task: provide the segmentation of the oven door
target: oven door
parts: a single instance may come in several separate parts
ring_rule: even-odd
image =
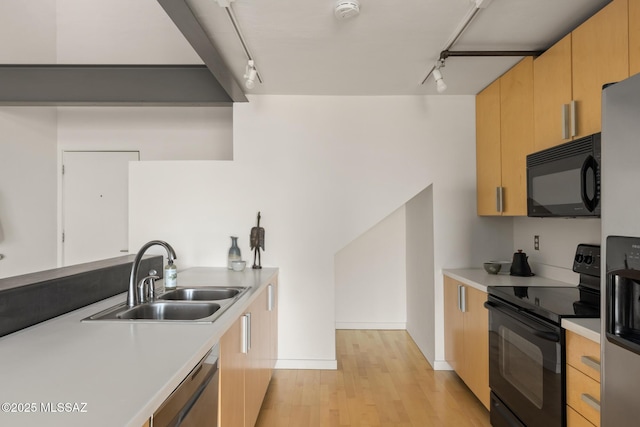
[[[509,412],[528,427],[563,427],[565,417],[564,398],[562,345],[564,340],[561,328],[556,325],[542,321],[490,296],[485,304],[489,311],[489,380],[491,390],[505,406],[502,411],[491,411],[491,419],[492,425],[508,426],[519,425],[507,420],[505,414]]]

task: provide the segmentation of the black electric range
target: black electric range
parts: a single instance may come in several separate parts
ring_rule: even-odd
[[[600,247],[592,245],[579,245],[574,260],[573,271],[580,273],[579,285],[564,287],[542,286],[528,286],[488,287],[488,297],[485,306],[489,311],[489,358],[490,414],[491,424],[495,426],[542,427],[566,427],[565,358],[565,335],[560,323],[562,318],[580,317],[585,318],[600,317]]]
[[[561,287],[555,286],[510,286],[488,287],[488,294],[515,306],[519,309],[552,322],[559,325],[562,318],[600,318],[600,246],[580,244],[577,249],[574,259],[573,271],[581,274],[578,286]]]

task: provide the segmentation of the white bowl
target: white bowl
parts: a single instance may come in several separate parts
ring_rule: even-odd
[[[232,261],[232,267],[233,271],[242,271],[244,270],[246,265],[246,261],[242,260],[238,261]]]

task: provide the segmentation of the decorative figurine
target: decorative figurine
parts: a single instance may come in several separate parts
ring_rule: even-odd
[[[264,228],[260,227],[260,223],[261,215],[258,211],[257,220],[257,226],[252,228],[250,234],[250,246],[253,251],[254,249],[254,262],[252,268],[255,269],[261,269],[261,258],[260,249],[265,250],[265,246],[264,242],[265,238],[265,232]]]

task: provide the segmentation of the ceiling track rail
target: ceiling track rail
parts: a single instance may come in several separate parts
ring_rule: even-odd
[[[231,5],[227,6],[229,7],[225,7],[226,12],[233,27],[236,33],[244,51],[247,57],[248,61],[255,61],[255,60],[249,49],[245,39],[240,28],[239,24]],[[256,68],[256,76],[259,82],[263,83],[262,77]]]

